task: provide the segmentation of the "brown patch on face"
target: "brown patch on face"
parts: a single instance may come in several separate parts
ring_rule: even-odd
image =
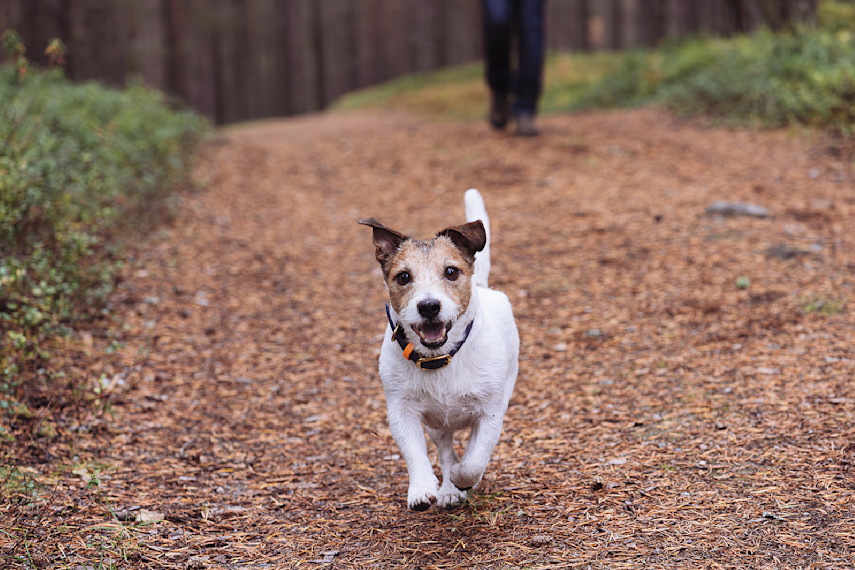
[[[398,315],[417,296],[427,290],[441,293],[452,301],[458,308],[458,313],[455,318],[464,312],[468,306],[471,296],[471,279],[473,272],[473,264],[448,236],[440,236],[432,240],[422,241],[406,241],[387,262],[386,282],[389,289],[391,303]]]

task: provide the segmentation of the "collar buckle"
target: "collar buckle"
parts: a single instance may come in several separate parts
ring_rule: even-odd
[[[420,369],[434,370],[445,367],[451,363],[453,355],[449,354],[439,356],[427,358],[422,358],[414,362]]]

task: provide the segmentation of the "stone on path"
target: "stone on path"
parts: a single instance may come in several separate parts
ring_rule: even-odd
[[[738,202],[716,201],[709,205],[705,211],[707,215],[730,216],[746,216],[764,218],[769,216],[768,210],[764,207],[754,204]]]

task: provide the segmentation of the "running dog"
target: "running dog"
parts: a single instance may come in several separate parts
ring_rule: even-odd
[[[440,507],[451,507],[465,500],[468,490],[480,482],[501,431],[518,372],[519,337],[508,296],[488,287],[490,229],[483,199],[478,191],[470,188],[464,196],[467,223],[442,230],[431,240],[414,240],[370,218],[358,222],[373,228],[373,242],[389,295],[386,311],[389,323],[381,349],[379,370],[386,398],[389,428],[406,462],[409,476],[408,509],[423,511],[435,503]],[[427,452],[423,426],[437,447],[442,474],[440,486]],[[454,451],[454,431],[471,429],[462,459]]]

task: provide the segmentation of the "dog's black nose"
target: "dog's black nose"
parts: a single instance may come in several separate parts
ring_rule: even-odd
[[[417,308],[419,313],[422,317],[430,319],[435,317],[439,314],[441,307],[439,300],[433,299],[428,299],[418,303]]]

